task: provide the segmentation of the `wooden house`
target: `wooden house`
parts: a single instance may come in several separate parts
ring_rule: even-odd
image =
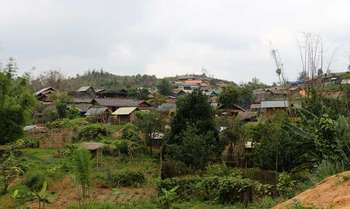
[[[52,87],[47,87],[45,88],[44,88],[36,92],[35,95],[38,100],[44,103],[48,103],[52,102],[51,95],[53,95],[56,91],[56,89]]]
[[[121,107],[116,110],[116,111],[112,113],[113,118],[113,122],[115,122],[119,124],[125,123],[134,122],[136,117],[135,112],[139,109],[136,107]]]
[[[106,107],[90,107],[85,114],[89,119],[98,122],[103,122],[105,123],[109,121],[109,118],[111,114],[111,111]]]
[[[145,101],[143,100],[139,100],[124,98],[97,98],[95,99],[98,105],[106,107],[112,111],[113,112],[122,107],[136,107],[140,109],[147,109],[151,108],[151,105]]]

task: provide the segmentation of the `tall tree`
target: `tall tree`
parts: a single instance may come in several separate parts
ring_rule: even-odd
[[[4,144],[12,141],[16,139],[22,135],[22,129],[26,122],[28,122],[31,117],[32,113],[32,109],[34,106],[36,101],[26,79],[21,77],[15,77],[13,71],[4,70],[6,71],[0,71],[0,119],[0,144]]]
[[[209,159],[218,156],[213,156],[221,153],[222,147],[219,141],[218,132],[215,126],[214,117],[214,113],[212,108],[208,101],[208,97],[204,95],[199,91],[194,91],[194,92],[181,98],[177,102],[177,107],[176,114],[172,122],[166,150],[169,150],[169,156],[182,161],[189,165],[194,167],[201,166],[205,166]],[[208,156],[196,156],[199,157],[205,157],[205,161],[201,161],[200,165],[195,164],[198,161],[188,161],[179,156],[190,156],[190,152],[197,153],[194,149],[204,149]],[[190,141],[191,141],[199,146],[190,146]],[[205,144],[205,146],[201,145]]]
[[[161,95],[167,96],[171,94],[172,92],[172,87],[170,81],[166,79],[163,79],[159,81],[157,85],[158,90]]]
[[[144,134],[145,138],[146,145],[149,146],[150,152],[151,156],[152,154],[152,140],[157,132],[161,131],[163,122],[162,123],[162,118],[160,114],[159,113],[154,111],[149,111],[151,112],[138,112],[137,115],[136,124],[142,132]]]
[[[232,85],[228,85],[230,86],[225,86],[222,91],[220,95],[219,96],[219,102],[222,106],[226,107],[230,107],[233,105],[238,103],[239,101],[240,93],[241,95],[240,89],[239,87]]]

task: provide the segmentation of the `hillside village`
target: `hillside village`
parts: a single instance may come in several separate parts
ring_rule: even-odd
[[[98,209],[112,208],[214,208],[270,208],[276,205],[280,208],[313,208],[328,206],[331,202],[323,203],[317,198],[306,200],[302,194],[291,200],[283,201],[316,184],[325,177],[346,170],[348,149],[347,134],[349,107],[350,72],[321,74],[311,79],[267,85],[255,80],[241,84],[209,77],[204,74],[193,74],[160,79],[150,76],[138,76],[122,79],[139,80],[132,85],[119,85],[117,77],[105,72],[88,72],[87,76],[100,77],[96,80],[84,77],[63,79],[56,72],[48,73],[49,77],[30,81],[32,83],[20,82],[5,68],[1,78],[15,89],[16,96],[5,97],[18,99],[25,123],[20,126],[5,125],[4,136],[1,141],[0,154],[2,159],[0,175],[2,192],[0,198],[0,209],[28,208],[33,209],[53,208],[84,209],[90,207]],[[106,75],[112,84],[118,83],[118,87],[101,88]],[[86,80],[95,85],[85,85],[73,88],[77,83],[89,84]],[[336,201],[342,193],[329,199]],[[3,121],[14,124],[11,119]]]

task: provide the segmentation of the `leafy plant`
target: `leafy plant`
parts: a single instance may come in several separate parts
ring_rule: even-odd
[[[90,152],[84,149],[77,149],[74,154],[73,157],[74,171],[75,177],[77,181],[80,185],[82,194],[82,198],[85,199],[87,196],[90,184],[91,184],[91,164],[92,164]]]
[[[110,185],[112,187],[131,186],[139,186],[145,183],[146,181],[146,179],[143,173],[137,171],[133,171],[126,170],[122,171],[119,171],[114,173],[110,172],[107,173],[107,177],[106,178],[108,185]]]
[[[110,135],[110,133],[107,128],[100,124],[90,124],[92,125],[87,125],[83,127],[79,130],[78,137],[79,140],[95,140],[102,136],[106,136]]]
[[[176,189],[177,191],[178,187],[174,187],[173,189],[167,190],[163,188],[161,188],[161,195],[158,199],[160,206],[163,209],[169,209],[171,208],[171,204],[176,200],[177,196]]]
[[[292,179],[292,178],[288,173],[284,172],[281,172],[278,177],[277,190],[279,194],[288,198],[292,197],[294,194],[295,187],[296,185],[296,181]]]

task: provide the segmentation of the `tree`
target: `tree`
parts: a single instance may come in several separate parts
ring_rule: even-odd
[[[0,133],[0,144],[4,144],[13,141],[22,135],[23,131],[23,127],[30,119],[32,114],[32,110],[35,105],[36,101],[34,97],[31,89],[28,84],[28,80],[21,77],[15,77],[13,72],[5,71],[0,72]]]
[[[74,153],[73,157],[74,169],[74,173],[77,181],[80,185],[82,194],[82,198],[85,199],[87,196],[89,188],[91,181],[91,164],[92,166],[91,156],[89,151],[85,149],[77,149]]]
[[[145,142],[147,146],[148,144],[150,151],[151,156],[152,154],[152,138],[154,138],[155,134],[160,131],[162,130],[162,124],[163,124],[161,115],[158,112],[152,111],[148,112],[137,112],[136,116],[136,120],[135,123],[145,136]]]
[[[192,168],[201,169],[206,167],[209,161],[215,159],[217,156],[217,150],[216,148],[217,142],[214,136],[213,132],[200,133],[197,129],[191,126],[189,126],[177,137],[181,137],[182,143],[180,144],[171,144],[165,149],[169,150],[168,156],[175,160],[180,161],[184,163],[188,166]]]
[[[194,167],[203,167],[212,158],[218,157],[221,153],[222,149],[218,136],[218,132],[215,126],[214,119],[214,113],[212,108],[208,101],[208,98],[199,91],[195,91],[181,98],[177,102],[177,107],[176,114],[173,119],[171,125],[171,130],[167,142],[167,146],[165,150],[170,158],[174,158],[184,162],[188,165]],[[196,157],[200,157],[203,159],[197,159],[201,162],[198,164]],[[195,156],[192,154],[200,152],[199,155]],[[187,156],[189,160],[187,160],[182,156]]]
[[[157,86],[158,90],[161,95],[168,96],[172,93],[172,87],[170,82],[168,82],[170,81],[166,79],[162,79],[158,82]]]
[[[233,105],[238,103],[239,101],[240,93],[241,95],[240,89],[239,87],[232,85],[228,85],[230,86],[225,86],[222,91],[220,95],[219,96],[219,103],[224,107],[232,107]]]
[[[63,92],[56,92],[52,97],[53,100],[56,108],[57,113],[59,118],[65,118],[67,117],[72,118],[80,114],[78,113],[80,112],[74,111],[74,109],[69,105],[72,101],[72,99],[67,93]]]

